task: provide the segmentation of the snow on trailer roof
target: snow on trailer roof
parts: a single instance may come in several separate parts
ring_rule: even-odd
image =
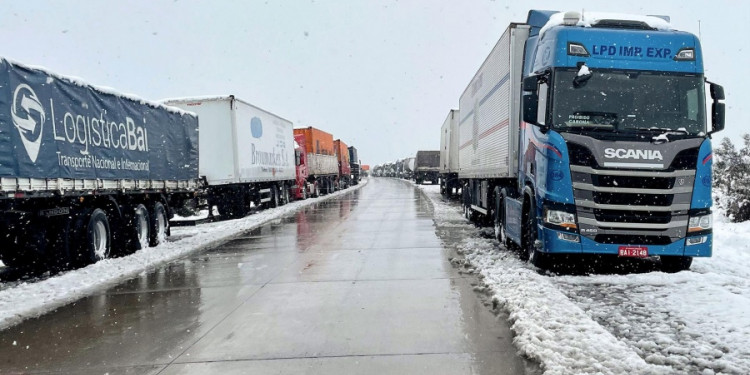
[[[111,95],[132,101],[143,105],[147,105],[156,108],[183,115],[194,115],[193,113],[177,108],[165,105],[156,101],[150,101],[136,95],[123,93],[119,92],[112,88],[105,86],[99,86],[88,83],[80,77],[59,74],[51,71],[45,67],[21,63],[5,57],[0,57],[0,61],[4,61],[12,65],[30,70],[34,70],[39,71],[53,78],[68,82],[77,86],[90,89],[103,94]],[[48,77],[47,83],[52,83]]]
[[[196,102],[217,101],[221,101],[234,99],[234,100],[245,104],[249,106],[285,121],[293,124],[292,121],[285,118],[265,109],[241,99],[234,95],[230,94],[226,94],[222,95],[209,95],[185,97],[166,98],[158,101],[164,105],[169,106],[178,103],[187,104]]]
[[[584,27],[593,27],[604,21],[621,21],[640,22],[655,30],[672,30],[674,29],[666,16],[648,16],[627,14],[603,12],[584,12],[580,13],[574,12],[561,12],[553,14],[545,25],[541,29],[539,33],[541,39],[545,31],[553,27],[565,24],[565,15],[569,13],[578,15],[579,18],[575,26]]]

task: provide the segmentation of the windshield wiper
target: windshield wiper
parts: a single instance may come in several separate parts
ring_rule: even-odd
[[[627,128],[627,130],[646,131],[654,133],[667,134],[681,135],[682,134],[687,135],[691,134],[684,128],[674,129],[670,128],[646,127],[639,127],[635,128]]]
[[[570,130],[575,129],[591,131],[615,131],[616,129],[614,125],[608,124],[602,124],[590,123],[588,124],[561,124],[566,130]]]

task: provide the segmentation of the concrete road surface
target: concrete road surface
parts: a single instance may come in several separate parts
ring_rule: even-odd
[[[484,306],[470,285],[473,280],[457,273],[447,260],[449,256],[434,231],[430,204],[414,187],[400,180],[372,178],[365,188],[312,207],[231,240],[223,246],[180,260],[46,315],[0,332],[0,374],[64,373],[69,374],[503,374],[524,374],[529,365],[517,356],[507,324],[497,318]]]

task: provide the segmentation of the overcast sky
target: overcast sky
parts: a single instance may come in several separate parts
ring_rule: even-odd
[[[85,81],[152,100],[176,97],[231,94],[294,122],[295,127],[316,126],[357,147],[364,164],[377,164],[414,155],[418,149],[439,149],[439,129],[450,108],[457,108],[460,94],[510,22],[524,22],[531,2],[535,9],[603,11],[625,13],[670,15],[675,28],[697,34],[700,19],[706,77],[725,86],[728,106],[727,129],[716,136],[737,139],[741,133],[750,132],[750,96],[747,88],[750,59],[749,28],[750,3],[735,1],[653,1],[629,0],[620,2],[580,1],[431,0],[411,1],[304,0],[284,1],[104,1],[98,0],[50,1],[15,0],[2,2],[0,33],[3,39],[3,56],[26,64],[42,66],[57,73],[81,77]]]

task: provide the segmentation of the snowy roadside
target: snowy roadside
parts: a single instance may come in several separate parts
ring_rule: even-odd
[[[464,266],[480,274],[497,304],[509,314],[516,345],[524,355],[539,361],[546,374],[672,374],[676,373],[725,374],[750,374],[750,280],[750,223],[727,223],[717,217],[715,225],[714,257],[695,260],[692,271],[673,274],[656,272],[622,275],[554,276],[540,274],[537,269],[520,260],[516,254],[506,250],[496,242],[461,216],[458,203],[444,200],[437,186],[419,186],[431,200],[435,209],[435,222],[439,232],[462,233],[461,240],[453,245],[466,259],[454,263],[467,262]]]
[[[209,223],[192,227],[172,227],[172,234],[177,240],[146,249],[124,257],[104,260],[81,269],[69,271],[38,282],[25,283],[0,291],[0,330],[7,328],[29,318],[41,316],[62,306],[128,279],[159,265],[201,250],[216,246],[241,233],[259,226],[305,207],[351,192],[366,185],[366,179],[357,185],[322,197],[298,201],[273,209],[267,209],[241,219]]]

